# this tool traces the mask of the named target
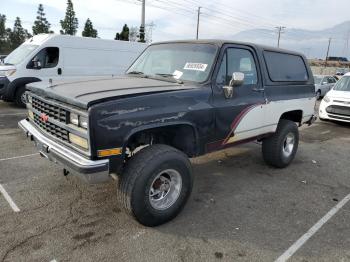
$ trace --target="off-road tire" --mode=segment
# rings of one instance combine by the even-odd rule
[[[130,159],[127,163],[125,169],[118,182],[117,198],[120,206],[140,223],[146,226],[157,226],[169,221],[178,215],[186,203],[192,190],[193,181],[191,164],[187,156],[180,151],[170,146],[159,144],[155,144],[143,149]],[[169,207],[163,210],[158,210],[152,207],[150,199],[150,189],[155,177],[161,172],[170,169],[175,170],[180,174],[182,181],[181,189],[177,200]]]
[[[298,128],[295,122],[289,120],[281,119],[279,122],[276,132],[272,136],[267,138],[263,140],[262,145],[262,153],[264,161],[269,165],[274,167],[281,168],[287,167],[291,163],[294,158],[298,148],[299,139],[299,135]],[[290,133],[294,135],[294,145],[288,158],[283,152],[284,147],[287,136]]]
[[[25,86],[21,86],[17,88],[15,95],[15,103],[18,107],[25,108],[26,106],[26,105],[22,100],[22,96],[26,90]]]

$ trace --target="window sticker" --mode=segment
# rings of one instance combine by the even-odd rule
[[[204,72],[206,69],[208,65],[209,64],[197,63],[186,63],[183,69],[187,70],[202,71]]]
[[[182,77],[183,73],[183,72],[176,70],[175,70],[173,74],[173,77],[176,79],[180,79]]]

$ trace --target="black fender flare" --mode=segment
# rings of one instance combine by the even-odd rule
[[[4,98],[7,100],[12,101],[14,100],[17,89],[21,86],[23,86],[30,83],[37,82],[41,81],[42,80],[36,77],[21,77],[23,78],[18,78],[8,84],[7,89],[4,95]]]
[[[131,130],[130,131],[124,138],[123,140],[122,151],[122,157],[124,160],[125,156],[126,147],[130,138],[137,133],[151,129],[166,127],[173,126],[183,125],[188,126],[193,130],[195,138],[196,148],[196,152],[197,156],[199,152],[200,142],[199,135],[196,127],[193,123],[186,121],[173,121],[175,122],[161,123],[156,123],[147,125],[143,125],[135,128]]]

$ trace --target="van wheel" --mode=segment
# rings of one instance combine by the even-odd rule
[[[17,106],[24,108],[26,107],[26,103],[25,92],[26,91],[25,86],[20,86],[22,87],[17,88],[15,96],[15,102]]]
[[[124,171],[119,180],[117,194],[117,198],[120,205],[131,215],[135,217],[138,222],[146,226],[157,226],[169,221],[178,215],[186,203],[191,193],[193,181],[192,176],[192,171],[190,162],[186,155],[176,149],[166,145],[157,144],[147,147],[139,152],[129,160]]]
[[[263,157],[266,163],[270,165],[278,168],[282,168],[286,167],[291,163],[294,158],[298,148],[299,138],[299,134],[297,126],[293,121],[281,119],[279,123],[276,131],[274,135],[270,137],[263,140],[262,147],[262,151]]]

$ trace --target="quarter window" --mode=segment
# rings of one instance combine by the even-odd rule
[[[257,84],[257,73],[256,66],[253,55],[249,50],[238,48],[228,48],[226,51],[220,66],[216,81],[220,85],[228,85],[231,79],[234,72],[239,72],[244,73],[245,77],[244,82],[245,85],[253,84]]]
[[[304,82],[308,80],[308,74],[306,66],[302,57],[301,56],[289,54],[270,51],[265,51],[264,54],[267,67],[269,75],[271,80],[275,82]]]

